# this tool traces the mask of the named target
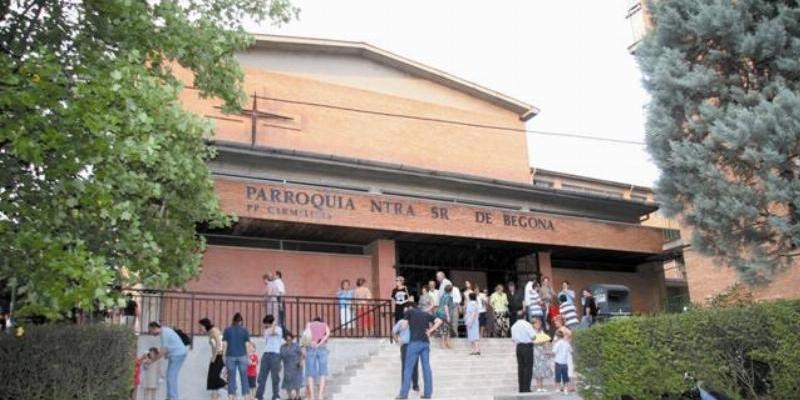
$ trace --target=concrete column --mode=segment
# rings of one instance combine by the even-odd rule
[[[367,246],[367,251],[372,257],[372,278],[371,287],[374,298],[389,298],[391,291],[394,286],[394,279],[396,275],[395,267],[396,261],[396,250],[395,241],[381,239],[372,243]]]

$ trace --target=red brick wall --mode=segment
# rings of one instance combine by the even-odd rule
[[[632,296],[632,308],[634,313],[656,313],[662,311],[662,302],[664,287],[663,277],[659,279],[659,274],[648,270],[636,273],[629,273],[553,268],[553,286],[557,291],[561,289],[562,281],[567,280],[577,296],[580,296],[580,290],[593,284],[617,284],[630,287]]]
[[[208,246],[204,257],[202,271],[198,278],[186,284],[189,291],[262,295],[264,286],[262,276],[267,271],[281,270],[288,295],[323,296],[334,296],[339,287],[341,279],[350,279],[353,288],[358,277],[363,277],[372,282],[372,258],[368,255],[348,255],[296,252],[221,246]]]
[[[693,303],[705,304],[709,298],[727,289],[738,281],[735,271],[730,267],[716,263],[713,259],[702,255],[693,250],[689,249],[684,254],[690,297]],[[796,263],[794,267],[776,276],[770,284],[763,286],[750,288],[757,300],[771,300],[785,298],[800,298],[800,263]]]
[[[380,115],[360,113],[336,109],[259,99],[258,110],[289,116],[295,120],[267,119],[259,121],[257,144],[268,146],[344,156],[529,183],[530,175],[526,136],[523,132],[506,131]],[[244,68],[246,76],[244,84],[246,93],[269,97],[395,114],[521,129],[525,127],[516,114],[488,103],[482,112],[454,108],[444,104],[435,104],[298,77],[251,68]],[[250,117],[222,114],[214,107],[219,105],[218,101],[199,98],[193,89],[185,89],[180,97],[189,109],[202,115],[224,117],[214,120],[217,128],[216,139],[250,143],[252,130]],[[184,81],[190,82],[191,78],[182,71]],[[252,107],[252,99],[244,107]]]

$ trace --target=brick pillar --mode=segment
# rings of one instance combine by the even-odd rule
[[[372,256],[372,278],[371,287],[374,298],[389,298],[391,291],[394,286],[394,279],[396,275],[395,265],[396,263],[396,250],[395,241],[381,239],[372,243],[367,246],[367,253]]]
[[[549,276],[555,287],[556,277],[553,276],[553,270],[551,262],[551,251],[540,251],[537,253],[538,259],[538,267],[540,276]]]
[[[647,285],[651,287],[647,300],[643,302],[642,310],[651,313],[663,312],[666,307],[666,299],[667,295],[665,275],[663,269],[663,263],[657,262],[651,262],[637,266],[637,271],[641,276],[642,281],[646,282]]]

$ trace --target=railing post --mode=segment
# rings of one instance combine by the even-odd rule
[[[294,331],[295,337],[296,335],[299,340],[300,335],[302,335],[302,332],[300,330],[300,300],[299,296],[294,298],[295,304],[295,311],[294,326],[295,330]]]
[[[192,293],[190,299],[191,304],[190,319],[189,323],[190,325],[189,329],[190,333],[191,342],[190,348],[193,348],[194,338],[194,331],[195,325],[194,327],[195,315],[195,295],[196,294]]]

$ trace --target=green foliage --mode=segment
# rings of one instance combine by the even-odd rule
[[[748,307],[694,311],[682,314],[668,314],[655,317],[641,317],[617,320],[578,332],[574,335],[576,369],[581,373],[588,388],[581,392],[585,399],[615,399],[626,394],[636,399],[658,399],[664,394],[679,395],[691,389],[691,383],[684,380],[684,373],[689,373],[720,391],[744,399],[794,399],[800,387],[800,335],[800,301],[756,304]]]
[[[791,263],[800,243],[800,5],[797,1],[743,0],[672,0],[653,1],[650,7],[655,25],[636,52],[644,77],[644,85],[653,98],[648,107],[647,140],[649,151],[662,172],[656,191],[665,211],[672,215],[681,215],[693,229],[693,246],[723,263],[731,265],[746,282],[765,283]]]
[[[111,327],[103,325],[82,326],[68,325],[31,326],[21,338],[8,335],[0,335],[0,374],[3,378],[3,383],[0,387],[0,400],[60,400],[65,399],[100,400],[128,400],[133,383],[133,370],[136,353],[136,337],[129,328],[117,326]]]
[[[116,300],[110,286],[141,282],[150,287],[176,287],[197,274],[205,242],[196,233],[196,224],[225,225],[229,219],[221,214],[206,162],[215,152],[204,142],[213,135],[211,123],[184,110],[177,98],[183,84],[173,75],[172,68],[178,65],[194,73],[193,85],[204,95],[224,99],[227,109],[236,109],[244,96],[241,90],[242,73],[233,54],[251,41],[239,25],[242,19],[288,21],[298,12],[285,0],[177,0],[144,1],[112,0],[96,1],[18,0],[0,6],[0,114],[0,281],[17,288],[26,312],[57,318],[73,307],[88,308],[112,305]]]

